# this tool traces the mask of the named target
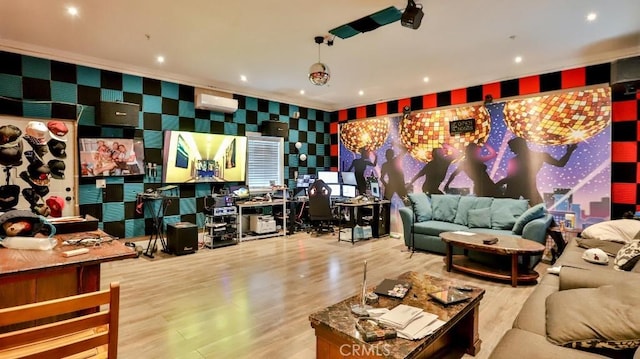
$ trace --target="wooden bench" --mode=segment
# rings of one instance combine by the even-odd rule
[[[32,321],[54,321],[0,334],[0,358],[108,358],[113,359],[117,358],[120,286],[118,282],[110,283],[110,289],[56,299],[0,309],[0,326],[9,326]]]

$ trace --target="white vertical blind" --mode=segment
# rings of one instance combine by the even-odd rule
[[[280,137],[254,136],[247,136],[247,184],[250,190],[254,192],[264,190],[266,191],[271,189],[271,181],[274,181],[276,185],[284,185],[284,140]]]

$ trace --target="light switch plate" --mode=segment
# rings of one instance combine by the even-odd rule
[[[96,188],[106,188],[106,179],[97,179],[96,182]]]

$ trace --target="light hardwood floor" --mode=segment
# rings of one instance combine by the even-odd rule
[[[523,302],[535,286],[530,285],[513,288],[506,282],[493,282],[457,273],[446,273],[441,255],[416,252],[411,259],[402,239],[385,238],[355,243],[337,242],[336,236],[311,237],[304,232],[290,236],[243,242],[238,245],[211,250],[203,249],[194,254],[153,260],[138,258],[102,264],[102,287],[106,288],[111,281],[119,281],[121,285],[121,308],[119,352],[121,358],[270,358],[315,358],[315,336],[308,320],[309,314],[357,293],[361,283],[363,260],[368,260],[368,284],[375,284],[385,278],[393,278],[406,271],[418,271],[437,276],[446,276],[484,288],[486,293],[481,303],[479,330],[483,345],[477,358],[487,358],[501,336],[511,325]],[[537,270],[545,272],[546,266],[539,263]]]

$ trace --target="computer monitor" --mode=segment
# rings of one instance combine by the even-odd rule
[[[337,184],[339,183],[338,172],[328,171],[318,171],[317,176],[318,179],[322,180],[327,184]]]
[[[306,174],[297,178],[296,183],[296,187],[299,188],[308,188],[314,181],[314,179],[312,175]]]
[[[354,172],[340,172],[342,179],[342,184],[349,185],[357,186],[357,184],[356,177]]]
[[[342,197],[351,198],[357,197],[356,196],[356,191],[357,187],[355,185],[351,185],[343,184],[341,188],[342,190]]]
[[[340,197],[341,195],[341,186],[338,184],[327,184],[327,185],[331,190],[331,197]]]
[[[373,197],[376,198],[381,199],[381,193],[380,189],[379,184],[378,182],[373,182],[370,184],[372,198]]]

